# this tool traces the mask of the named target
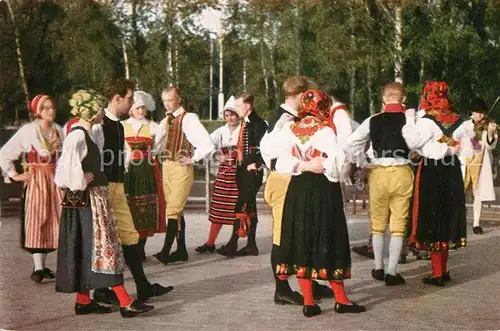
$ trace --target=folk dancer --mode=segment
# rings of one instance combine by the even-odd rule
[[[487,109],[486,103],[481,99],[477,98],[473,105],[471,118],[464,123],[472,139],[472,143],[474,150],[474,157],[461,160],[463,165],[462,168],[464,176],[465,192],[472,185],[473,201],[473,234],[483,234],[483,230],[480,224],[482,201],[495,201],[495,192],[493,182],[492,159],[492,150],[494,150],[498,142],[497,125],[493,122],[483,124],[483,120]]]
[[[7,142],[0,150],[0,167],[3,173],[7,175],[11,182],[24,182],[24,191],[21,201],[21,247],[33,255],[34,267],[31,276],[32,281],[39,283],[46,279],[55,279],[54,273],[45,265],[47,254],[58,248],[59,222],[63,193],[54,183],[54,171],[59,156],[63,138],[61,127],[54,122],[56,114],[55,105],[51,97],[41,94],[33,98],[30,104],[30,110],[35,120],[21,127]],[[22,155],[23,174],[17,174],[14,162],[18,160]]]
[[[183,212],[194,180],[194,172],[193,163],[200,161],[212,153],[214,146],[207,131],[196,114],[188,112],[182,106],[183,99],[180,90],[174,86],[163,89],[162,98],[166,111],[166,118],[160,123],[156,137],[155,152],[162,165],[162,177],[166,208],[167,227],[165,239],[162,250],[154,255],[159,261],[165,264],[188,260],[188,253],[186,247],[186,223]],[[172,244],[177,237],[177,250],[170,255]]]
[[[256,197],[263,180],[263,160],[259,148],[260,142],[267,129],[267,124],[256,112],[253,108],[254,96],[248,93],[244,93],[235,100],[236,112],[242,121],[238,139],[237,152],[237,158],[236,181],[238,189],[238,198],[235,207],[235,220],[231,237],[228,243],[217,250],[219,254],[230,257],[249,255],[258,255],[259,251],[256,242],[256,232],[258,220],[257,213]],[[238,237],[244,237],[248,236],[247,245],[238,251]]]
[[[72,124],[73,128],[64,141],[62,153],[57,165],[54,182],[66,191],[62,209],[56,279],[56,292],[77,293],[75,311],[77,315],[96,313],[100,314],[111,313],[113,309],[100,305],[90,298],[89,291],[93,289],[111,287],[119,300],[120,312],[123,317],[128,318],[150,311],[153,307],[131,298],[123,285],[123,253],[119,238],[117,222],[112,212],[107,189],[108,180],[101,169],[101,155],[99,149],[88,134],[92,126],[102,120],[102,109],[106,103],[106,98],[92,89],[77,91],[70,100],[71,112],[80,118],[78,122]]]
[[[226,124],[209,134],[216,149],[220,153],[215,153],[216,158],[215,160],[218,164],[218,171],[216,179],[214,183],[210,206],[209,219],[211,223],[208,239],[203,245],[197,247],[196,251],[200,253],[208,252],[213,253],[215,250],[215,241],[223,225],[233,225],[235,218],[235,205],[238,198],[238,188],[236,182],[236,170],[237,148],[238,139],[240,131],[240,123],[239,118],[235,110],[235,101],[232,95],[226,103],[224,107],[223,114]]]
[[[423,157],[419,163],[415,178],[411,225],[411,234],[407,242],[418,250],[429,250],[432,264],[433,275],[423,279],[424,284],[442,286],[450,280],[448,269],[448,250],[466,246],[466,214],[464,184],[459,159],[457,155],[459,151],[465,157],[472,156],[472,148],[469,134],[459,115],[450,109],[448,85],[444,82],[434,81],[428,81],[424,87],[420,105],[420,109],[424,109],[426,114],[415,122],[415,110],[406,110],[406,123],[403,129],[403,135],[409,148],[418,152]]]
[[[126,157],[126,171],[124,179],[124,188],[136,230],[139,234],[139,242],[142,262],[146,259],[145,248],[147,238],[152,236],[156,233],[166,233],[165,204],[160,167],[152,153],[154,144],[154,139],[158,125],[154,121],[146,119],[146,113],[155,111],[155,102],[151,95],[143,91],[134,91],[134,102],[129,112],[130,117],[122,122],[124,130]]]
[[[403,248],[414,178],[410,163],[410,151],[403,136],[402,129],[406,122],[405,113],[405,108],[402,103],[405,96],[404,87],[399,83],[389,83],[382,90],[383,111],[368,118],[361,125],[348,139],[348,153],[353,163],[360,157],[364,159],[366,142],[370,142],[371,164],[369,172],[369,202],[375,267],[370,273],[375,280],[383,281],[389,286],[405,284],[405,280],[397,271],[398,262]],[[386,228],[389,223],[391,235],[389,247],[389,264],[384,269],[384,243]]]
[[[109,81],[106,93],[108,103],[102,123],[92,126],[93,138],[102,152],[103,158],[104,172],[108,180],[108,192],[110,199],[110,203],[118,224],[119,235],[123,250],[125,262],[133,276],[136,286],[138,299],[145,301],[152,297],[163,295],[171,291],[174,287],[170,286],[165,287],[159,284],[151,284],[145,275],[142,263],[142,248],[139,242],[139,234],[136,230],[130,209],[128,205],[124,187],[125,167],[125,146],[124,129],[119,118],[129,112],[133,103],[133,92],[135,85],[132,81],[121,79]],[[118,300],[112,291],[108,289],[95,289],[93,298],[99,302],[117,304]]]
[[[334,308],[337,313],[356,313],[363,312],[365,308],[349,300],[345,293],[343,280],[350,278],[351,261],[348,234],[341,189],[339,182],[342,167],[344,163],[344,152],[340,147],[333,129],[328,124],[331,99],[326,93],[316,90],[308,90],[301,96],[301,108],[298,115],[301,120],[285,124],[279,132],[276,143],[284,148],[263,152],[277,158],[276,171],[292,176],[286,195],[283,212],[282,229],[277,254],[277,266],[275,272],[282,279],[294,274],[297,278],[304,297],[303,315],[310,318],[321,313],[321,309],[316,303],[313,297],[312,280],[316,279],[329,281],[335,295],[336,302]]]

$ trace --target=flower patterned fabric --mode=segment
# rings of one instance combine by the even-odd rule
[[[298,113],[299,118],[304,118],[307,116],[311,116],[323,122],[328,122],[329,116],[330,118],[331,99],[325,92],[318,90],[311,90],[304,92],[301,98],[300,105],[300,109]]]
[[[105,106],[107,101],[105,97],[100,94],[95,90],[91,89],[81,89],[74,93],[70,99],[69,104],[72,108],[71,113],[74,116],[88,121],[97,115]]]
[[[427,81],[424,87],[419,108],[425,110],[426,114],[432,117],[444,127],[445,129],[453,125],[460,120],[460,116],[455,112],[450,109],[450,105],[448,97],[449,89],[447,82],[431,81]]]

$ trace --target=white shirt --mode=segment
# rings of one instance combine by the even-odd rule
[[[397,166],[406,165],[410,163],[409,155],[406,155],[407,158],[391,157],[385,157],[375,158],[372,144],[370,140],[370,122],[371,118],[379,114],[375,114],[366,119],[348,138],[346,150],[348,159],[351,163],[362,164],[366,162],[364,157],[368,156],[373,164],[381,166]],[[365,154],[365,147],[369,141],[369,147],[367,152]]]
[[[23,153],[28,152],[33,148],[37,151],[38,154],[42,156],[49,156],[49,151],[43,148],[40,142],[41,137],[38,136],[42,134],[37,129],[37,125],[34,121],[21,127],[5,144],[0,150],[0,167],[2,170],[3,175],[7,175],[11,177],[18,175],[15,169],[14,161],[15,163]],[[61,127],[58,124],[52,123],[57,130],[62,144],[63,140],[63,135]]]
[[[323,164],[325,171],[325,176],[332,182],[338,182],[340,176],[341,168],[344,162],[344,154],[337,141],[336,136],[332,128],[326,127],[319,130],[304,143],[292,132],[290,127],[292,123],[286,123],[275,137],[275,143],[283,148],[278,149],[272,148],[271,144],[261,145],[261,149],[272,158],[277,158],[276,169],[277,172],[288,175],[301,175],[296,169],[301,160],[291,154],[292,148],[295,144],[302,154],[306,154],[309,149],[315,149],[326,154],[328,156],[324,159]]]
[[[217,129],[210,134],[210,138],[211,138],[214,145],[215,149],[219,149],[224,147],[228,147],[237,146],[241,126],[239,125],[231,132],[228,124],[227,124]]]
[[[336,128],[337,140],[344,150],[347,146],[349,137],[353,131],[353,124],[351,119],[349,115],[345,109],[341,108],[335,111],[333,118],[333,122]],[[334,103],[332,107],[334,108],[343,104],[339,103]]]
[[[182,123],[182,129],[188,141],[195,149],[192,157],[192,161],[196,162],[208,156],[214,149],[214,145],[207,131],[200,121],[198,116],[193,113],[187,113],[184,117]],[[163,150],[166,136],[166,125],[167,117],[160,122],[158,127],[155,139],[155,145],[154,150],[156,154],[160,154]],[[176,117],[180,115],[185,111],[183,107],[181,107],[174,112],[172,116]]]
[[[62,150],[62,153],[56,167],[54,181],[56,185],[62,188],[68,188],[73,191],[76,190],[85,190],[87,186],[87,182],[84,177],[84,173],[82,167],[82,161],[86,156],[88,151],[84,132],[81,130],[74,130],[69,133],[65,139]],[[78,122],[73,125],[74,128],[80,126],[85,128],[88,131],[90,131],[90,124],[82,122]]]
[[[443,132],[435,122],[428,118],[418,118],[415,122],[415,118],[409,117],[406,123],[402,130],[404,138],[409,148],[418,152],[421,156],[432,159],[439,160],[450,154],[451,148],[445,143],[440,143],[438,140],[443,136]],[[464,157],[471,157],[473,153],[471,138],[463,122],[453,133],[451,138],[461,144],[460,154]]]

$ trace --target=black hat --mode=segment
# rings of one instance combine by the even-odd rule
[[[472,102],[470,110],[471,110],[471,114],[473,112],[482,113],[486,113],[488,109],[486,102],[481,98],[475,98]]]

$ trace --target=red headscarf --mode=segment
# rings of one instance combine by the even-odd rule
[[[454,124],[461,117],[458,114],[450,109],[450,104],[448,98],[449,88],[447,82],[433,81],[427,81],[423,89],[420,105],[420,109],[425,110],[426,114],[434,117],[439,122],[446,126]]]
[[[319,120],[323,122],[328,122],[330,115],[331,99],[325,92],[318,90],[310,89],[303,93],[300,103],[300,109],[298,113],[298,118],[303,118],[307,116],[312,116]]]
[[[38,115],[41,113],[43,104],[47,99],[49,99],[51,98],[47,95],[43,94],[39,94],[31,100],[30,106],[30,110],[33,114]]]

